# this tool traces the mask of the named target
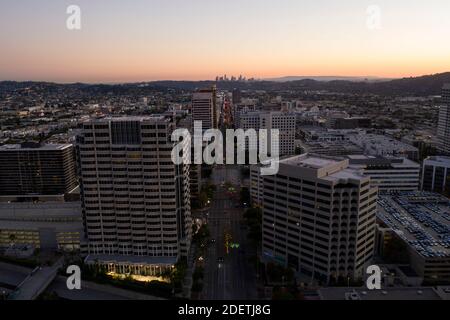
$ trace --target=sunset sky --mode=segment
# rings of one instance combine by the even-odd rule
[[[0,80],[40,80],[60,82],[125,82],[169,79],[180,80],[212,79],[218,74],[237,75],[260,78],[301,75],[314,76],[361,76],[404,77],[450,71],[450,0],[328,0],[303,1],[298,0],[56,0],[0,0]],[[72,32],[66,28],[66,7],[72,4],[80,6],[82,13],[82,30]],[[381,10],[381,30],[370,30],[366,24],[368,17],[366,10],[369,5],[378,5]]]

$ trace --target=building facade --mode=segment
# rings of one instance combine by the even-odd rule
[[[29,197],[31,198],[46,195],[63,195],[72,191],[78,186],[75,163],[74,150],[72,144],[51,144],[43,145],[35,143],[24,143],[21,145],[8,145],[0,146],[0,196],[25,198]]]
[[[346,157],[349,161],[350,167],[361,170],[363,174],[369,176],[373,185],[377,186],[380,192],[399,191],[416,191],[419,189],[420,179],[420,165],[417,163],[406,158],[381,157],[361,155],[351,155]]]
[[[217,106],[216,87],[214,86],[208,89],[202,89],[197,91],[193,93],[192,100],[192,121],[202,121],[202,131],[219,127],[218,126],[218,113]]]
[[[32,203],[28,202],[22,203],[0,203],[0,248],[5,248],[15,254],[23,247],[30,247],[32,250],[37,249],[51,251],[81,251],[84,239],[82,218],[81,203],[77,201],[75,202],[46,202]]]
[[[433,156],[425,159],[423,163],[421,184],[422,190],[426,191],[430,191],[442,193],[446,194],[450,197],[450,157],[438,156]]]
[[[158,266],[164,261],[163,265],[167,267],[170,260],[173,265],[179,257],[187,256],[191,238],[191,229],[189,171],[189,164],[175,165],[171,158],[171,152],[174,145],[170,136],[174,128],[173,123],[161,116],[148,117],[107,118],[83,123],[83,134],[78,137],[78,143],[84,223],[88,240],[88,262],[101,261],[114,265],[120,265],[114,270],[132,270],[147,273],[149,265]],[[188,155],[189,141],[185,140],[183,154]]]
[[[260,177],[259,192],[263,211],[262,242],[263,260],[273,261],[293,268],[302,274],[328,283],[340,277],[356,279],[362,277],[364,268],[373,258],[374,247],[377,188],[370,185],[370,178],[362,175],[356,170],[349,168],[348,160],[338,160],[304,154],[281,160],[278,175]]]
[[[292,113],[278,112],[252,111],[248,112],[239,112],[239,128],[244,130],[253,129],[257,131],[261,129],[267,129],[269,135],[271,129],[279,129],[279,156],[295,155],[295,137],[296,115]],[[257,149],[259,146],[252,144],[246,144],[247,149]],[[270,150],[271,146],[269,144],[268,149]],[[270,138],[268,142],[270,143]]]
[[[438,127],[438,131],[439,147],[438,148],[441,154],[450,156],[450,84],[445,84],[442,91],[442,96],[443,104],[440,108],[439,113]]]

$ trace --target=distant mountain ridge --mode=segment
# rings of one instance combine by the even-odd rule
[[[366,82],[387,81],[395,79],[393,78],[386,78],[370,76],[359,77],[355,76],[286,76],[282,77],[274,78],[269,78],[263,79],[267,81],[282,82],[286,82],[293,81],[304,80],[308,79],[318,81],[333,81],[337,80],[357,82]]]
[[[36,82],[28,81],[24,82],[4,81],[0,82],[0,93],[11,93],[15,90],[28,87],[33,85],[41,87],[47,90],[64,87],[73,90],[79,90],[83,92],[101,94],[108,92],[120,94],[132,94],[141,92],[149,92],[153,90],[166,90],[171,89],[189,91],[216,84],[219,89],[230,90],[237,88],[243,90],[263,90],[270,91],[274,90],[281,91],[285,90],[290,91],[324,91],[340,93],[373,94],[392,96],[421,96],[440,95],[442,88],[445,83],[450,83],[450,72],[384,81],[360,81],[340,80],[320,81],[312,79],[303,79],[283,82],[263,80],[242,82],[234,81],[169,81],[171,80],[132,83],[118,84],[85,84],[81,83],[65,84],[59,84],[47,82]]]

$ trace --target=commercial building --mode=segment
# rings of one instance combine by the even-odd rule
[[[363,149],[365,154],[376,156],[403,157],[407,158],[414,161],[418,161],[419,156],[417,148],[405,143],[390,137],[382,135],[372,134],[360,134],[356,135],[350,135],[349,140]]]
[[[202,121],[202,131],[218,127],[218,116],[216,91],[216,87],[212,86],[211,88],[199,90],[193,93],[192,100],[192,121]]]
[[[420,177],[420,165],[417,163],[406,158],[378,157],[380,156],[352,155],[346,156],[349,161],[350,167],[361,170],[363,174],[369,176],[373,185],[377,186],[380,192],[391,191],[416,191],[419,189]]]
[[[450,201],[439,194],[427,192],[394,192],[396,193],[380,195],[377,216],[382,223],[393,230],[395,236],[402,240],[407,248],[411,267],[415,272],[426,281],[430,281],[434,283],[447,282],[450,280]]]
[[[350,141],[350,135],[365,135],[367,130],[361,129],[339,129],[341,130],[329,129],[318,126],[305,125],[298,127],[298,134],[304,141],[309,142],[329,142],[346,141]]]
[[[371,126],[371,119],[363,117],[340,117],[336,118],[331,118],[331,120],[329,124],[327,121],[327,127],[331,128],[332,129],[347,129],[366,128],[370,128]]]
[[[78,185],[75,163],[74,150],[72,144],[49,144],[43,145],[36,143],[24,143],[20,145],[6,145],[0,146],[0,197],[8,201],[25,200],[36,198],[40,196],[48,196],[63,195],[72,192]]]
[[[327,156],[334,156],[357,155],[364,155],[364,150],[360,147],[349,141],[345,140],[337,140],[332,142],[330,141],[315,142],[315,141],[306,142],[300,141],[300,147],[303,153],[307,153],[320,155]]]
[[[242,99],[242,95],[240,90],[236,88],[235,87],[232,91],[232,101],[233,105],[236,104],[240,103]]]
[[[340,277],[356,279],[361,278],[365,267],[372,260],[374,247],[377,188],[370,185],[370,178],[361,174],[357,170],[349,168],[349,161],[304,154],[280,160],[278,174],[271,176],[258,176],[259,182],[252,177],[252,182],[259,186],[259,198],[263,209],[262,242],[263,260],[273,261],[293,268],[303,275],[329,282]]]
[[[442,91],[442,99],[443,105],[441,106],[439,111],[438,130],[437,132],[439,141],[439,145],[438,147],[440,152],[444,155],[450,155],[450,84],[445,84]]]
[[[236,104],[233,104],[232,109],[232,113],[233,123],[235,128],[239,128],[240,126],[239,119],[240,121],[240,114],[242,113],[246,113],[250,111],[256,111],[257,109],[257,100],[253,99],[243,99],[245,100],[241,100],[241,102]]]
[[[194,158],[195,152],[194,143],[191,146],[191,162],[189,171],[190,191],[191,200],[197,199],[201,191],[202,183],[201,185],[202,179],[202,164],[195,164]],[[193,128],[192,117],[193,116],[189,115],[184,118],[179,120],[177,124],[177,128],[182,129],[187,129],[190,133],[192,137],[193,134]],[[202,143],[206,146],[206,141]]]
[[[422,176],[421,187],[422,185],[422,190],[429,191],[437,192],[445,194],[450,197],[450,157],[438,156],[433,156],[425,159],[423,163]]]
[[[24,203],[0,203],[0,247],[12,254],[16,255],[22,248],[27,247],[32,248],[31,253],[35,249],[55,251],[57,250],[66,251],[79,251],[83,245],[84,238],[81,206],[81,202],[47,202],[33,203],[28,202]]]
[[[99,263],[105,265],[110,272],[129,272],[145,275],[154,275],[155,271],[170,268],[182,256],[187,256],[191,238],[191,226],[189,168],[187,164],[175,165],[170,157],[174,144],[171,140],[171,133],[174,128],[173,123],[161,116],[144,117],[106,118],[84,122],[82,135],[78,137],[83,213],[88,241],[88,263]],[[189,143],[185,140],[183,155],[188,156]]]
[[[193,157],[192,155],[192,160],[189,171],[190,191],[191,200],[197,199],[200,194],[202,186],[202,165],[193,163]],[[190,154],[193,155],[193,149]]]
[[[267,129],[269,135],[271,129],[279,129],[279,155],[282,156],[295,154],[295,137],[296,115],[292,113],[278,112],[255,111],[241,112],[239,114],[239,128],[244,130],[253,129],[257,131],[261,129]],[[257,149],[259,146],[252,144],[247,144],[248,149]],[[270,144],[268,147],[270,151]]]
[[[336,126],[336,121],[340,120],[341,119],[349,118],[350,116],[347,112],[343,111],[333,110],[329,110],[326,117],[326,126],[329,128],[335,128]]]
[[[336,287],[322,288],[318,290],[319,294],[321,300],[391,300],[395,301],[400,300],[416,301],[433,300],[448,300],[449,296],[448,292],[448,288],[436,287],[438,288],[430,287],[422,287],[384,287],[380,290],[369,290],[359,287],[354,288],[348,287]]]

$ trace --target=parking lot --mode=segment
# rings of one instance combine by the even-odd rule
[[[378,203],[379,204],[378,217],[390,227],[412,247],[421,255],[426,258],[439,258],[450,257],[450,201],[433,193],[423,192],[403,192],[401,193],[396,193],[380,195]]]

